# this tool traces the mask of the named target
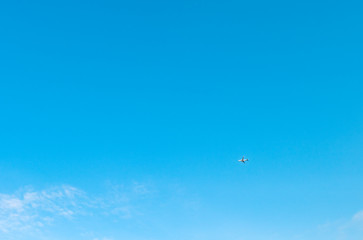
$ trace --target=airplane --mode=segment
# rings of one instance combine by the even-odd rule
[[[240,162],[246,163],[244,162],[248,161],[248,159],[244,159],[244,155],[242,158],[243,159],[237,160]]]

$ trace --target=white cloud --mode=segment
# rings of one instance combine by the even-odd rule
[[[19,199],[7,195],[1,194],[0,197],[0,210],[12,210],[18,212],[19,212],[23,210],[23,202]]]
[[[352,220],[355,221],[359,222],[363,222],[363,210],[358,212],[353,216]]]
[[[0,232],[6,233],[7,232],[35,229],[50,223],[58,216],[66,217],[70,217],[77,213],[82,206],[80,204],[84,194],[79,190],[73,187],[67,186],[63,186],[41,191],[30,191],[32,190],[18,192],[14,194],[0,194]]]
[[[333,240],[357,240],[363,239],[363,211],[359,211],[350,217],[345,219],[341,219],[323,224],[318,226],[316,229],[312,229],[300,235],[295,237],[295,239],[310,239]]]
[[[137,212],[133,202],[141,197],[149,193],[148,189],[145,185],[138,183],[134,183],[126,187],[119,185],[111,185],[111,190],[102,194],[102,197],[92,196],[77,188],[65,185],[37,191],[30,189],[24,189],[12,194],[0,194],[0,237],[7,233],[25,232],[35,232],[61,219],[67,219],[71,220],[80,216],[111,215],[118,218],[125,219],[132,218]],[[108,238],[95,238],[99,240],[111,240]]]

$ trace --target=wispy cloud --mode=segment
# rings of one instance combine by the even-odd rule
[[[356,213],[350,217],[345,219],[341,219],[329,222],[319,225],[316,229],[312,229],[296,236],[292,239],[305,239],[338,240],[357,240],[363,239],[363,210]]]
[[[352,221],[359,222],[361,222],[362,223],[362,227],[363,225],[363,210],[358,212],[353,216]]]
[[[64,217],[69,218],[76,214],[80,211],[84,201],[85,195],[83,192],[76,188],[69,186],[63,186],[40,191],[27,190],[19,191],[13,194],[0,194],[0,231],[4,233],[8,232],[26,230],[41,227],[53,221],[57,217]]]
[[[65,185],[37,191],[28,188],[20,190],[12,194],[0,194],[0,234],[10,234],[16,232],[25,232],[36,231],[61,219],[67,219],[71,220],[79,216],[83,216],[87,215],[92,216],[99,214],[104,215],[112,215],[121,218],[131,218],[137,212],[133,202],[146,195],[150,192],[144,184],[138,183],[134,183],[126,187],[113,184],[107,192],[102,194],[102,197],[89,194],[75,187]],[[109,240],[109,238],[95,238],[101,240]]]

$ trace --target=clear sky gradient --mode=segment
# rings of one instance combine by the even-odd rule
[[[218,240],[222,239],[235,240],[358,240],[363,238],[363,64],[362,1],[356,1],[159,1],[68,1],[16,1],[0,2],[1,37],[0,42],[0,238],[4,240],[122,240]],[[251,160],[245,164],[236,162],[243,155]]]

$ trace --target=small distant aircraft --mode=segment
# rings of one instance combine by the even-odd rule
[[[238,160],[239,162],[246,163],[244,162],[248,161],[248,159],[244,159],[244,155],[242,158],[243,159]]]

